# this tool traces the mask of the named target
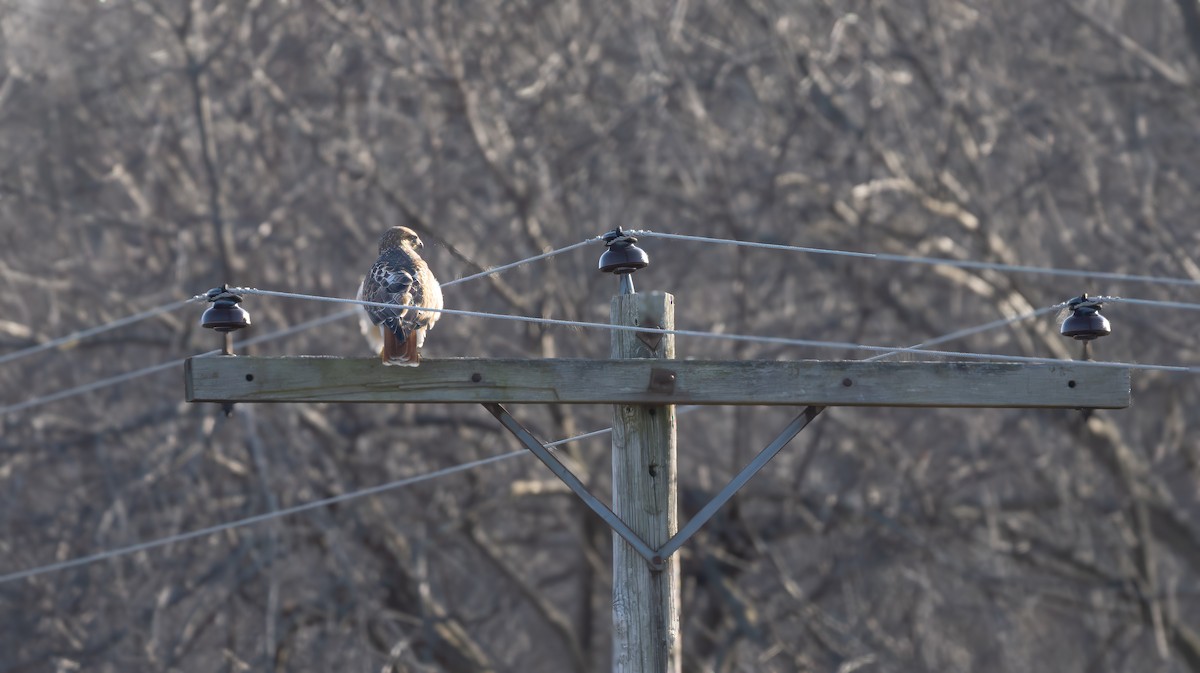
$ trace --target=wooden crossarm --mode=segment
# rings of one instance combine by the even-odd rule
[[[419,367],[385,367],[376,359],[349,359],[330,357],[262,357],[220,356],[189,359],[186,366],[186,396],[191,402],[525,403],[583,404],[604,403],[649,404],[964,407],[1119,408],[1130,405],[1130,373],[1128,369],[1095,367],[1068,361],[1058,364],[823,361],[746,361],[534,359],[457,359],[423,360]]]

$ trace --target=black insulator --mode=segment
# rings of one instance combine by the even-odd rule
[[[235,331],[251,325],[250,315],[238,305],[243,300],[241,296],[230,291],[225,287],[211,289],[207,294],[208,299],[213,305],[203,313],[201,323],[203,327],[225,333]]]
[[[607,248],[599,260],[599,271],[617,274],[629,274],[639,269],[647,267],[649,263],[649,257],[647,253],[635,245],[637,238],[624,232],[619,228],[606,234],[603,238]]]
[[[1096,299],[1089,298],[1084,294],[1079,297],[1069,300],[1066,308],[1072,312],[1063,322],[1060,328],[1061,335],[1083,341],[1088,341],[1109,335],[1111,331],[1110,323],[1100,312],[1103,304]]]

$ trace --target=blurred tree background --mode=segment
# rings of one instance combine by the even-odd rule
[[[351,298],[385,227],[408,224],[426,239],[425,256],[443,282],[580,241],[618,226],[764,242],[1200,279],[1194,186],[1200,176],[1200,7],[1195,0],[901,0],[437,1],[0,0],[0,355],[228,283]],[[1136,371],[1133,408],[1114,412],[835,409],[820,417],[682,552],[685,671],[1200,671],[1200,452],[1194,376]],[[606,671],[610,661],[610,534],[532,458],[520,457],[359,500],[76,568],[0,584],[0,671]],[[194,306],[0,367],[0,573],[15,572],[421,474],[520,448],[480,407],[240,404],[228,419],[214,406],[182,403],[181,366],[14,410],[12,405],[218,347]],[[644,239],[654,265],[638,275],[638,289],[674,292],[680,328],[902,346],[1060,301],[1083,292],[1196,302],[1195,287],[1074,280]],[[604,322],[617,283],[595,271],[599,244],[448,289],[452,308]],[[714,408],[680,417],[679,447],[684,518],[776,434],[789,409]],[[427,357],[606,357],[609,333],[447,316],[429,338]],[[1098,359],[1196,365],[1195,314],[1115,304],[1113,336],[1097,343]],[[946,344],[950,349],[1067,358],[1079,356],[1048,316]],[[367,356],[355,319],[348,317],[240,352]],[[747,359],[860,358],[860,354],[680,337],[680,356]],[[608,426],[610,408],[519,408],[518,413],[547,441]],[[344,310],[345,306],[251,296],[252,337]],[[608,493],[608,438],[564,448],[586,480]]]

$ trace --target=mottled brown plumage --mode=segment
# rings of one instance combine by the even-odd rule
[[[440,285],[417,251],[423,245],[416,233],[407,227],[392,227],[381,237],[378,258],[364,278],[358,292],[358,298],[365,301],[397,305],[396,308],[365,306],[361,316],[363,331],[385,365],[417,366],[420,360],[420,351],[427,333],[440,317],[440,312],[420,310],[424,308],[441,309],[443,305]],[[400,308],[409,305],[416,308]]]

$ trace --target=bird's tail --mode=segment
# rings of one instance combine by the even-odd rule
[[[418,340],[409,335],[409,338],[403,338],[388,328],[382,326],[383,346],[381,352],[381,358],[384,365],[417,366],[420,361]]]

